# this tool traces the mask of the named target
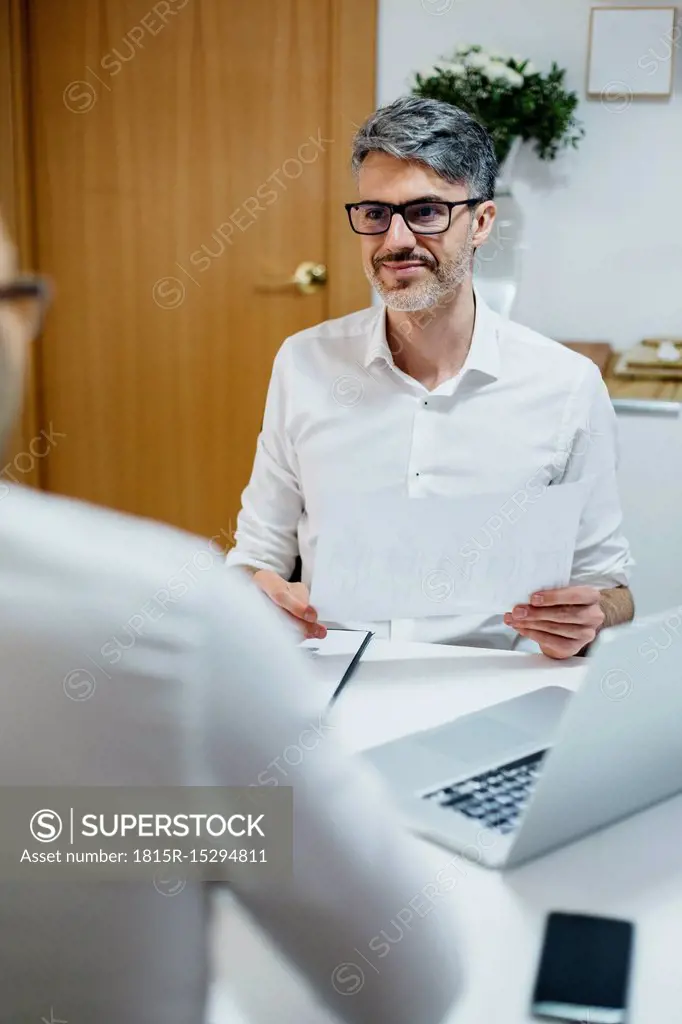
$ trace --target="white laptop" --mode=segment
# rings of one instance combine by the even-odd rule
[[[672,613],[666,613],[602,632],[589,657],[586,676],[577,694],[560,687],[548,687],[366,751],[363,755],[380,771],[395,794],[411,828],[489,867],[512,867],[676,794],[682,787],[682,638],[652,659],[652,640]]]

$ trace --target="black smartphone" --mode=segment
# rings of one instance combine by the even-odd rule
[[[535,1017],[589,1024],[622,1024],[626,1021],[628,988],[634,929],[629,921],[555,912],[548,915],[541,958],[532,1001],[532,1012]]]

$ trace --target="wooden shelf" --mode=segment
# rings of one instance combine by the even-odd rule
[[[682,402],[682,381],[664,381],[648,379],[627,379],[614,377],[611,372],[621,353],[614,353],[609,362],[604,378],[612,398],[629,398],[676,402]]]
[[[568,347],[593,360],[599,367],[612,399],[633,399],[672,402],[682,402],[682,381],[663,381],[654,379],[638,378],[627,379],[613,376],[613,370],[622,353],[613,352],[609,343],[601,342],[561,342]]]

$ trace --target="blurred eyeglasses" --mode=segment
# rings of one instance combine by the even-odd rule
[[[455,202],[447,201],[416,200],[403,204],[395,204],[367,201],[345,204],[351,227],[355,233],[367,235],[383,234],[388,231],[395,214],[401,214],[408,228],[414,233],[423,235],[444,233],[450,227],[453,208],[461,206],[473,207],[483,201],[480,197]]]
[[[6,282],[0,282],[0,313],[5,306],[15,309],[34,334],[39,333],[52,296],[52,289],[47,279],[37,275],[23,275]]]

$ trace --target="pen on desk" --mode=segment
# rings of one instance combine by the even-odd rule
[[[347,684],[359,663],[364,652],[374,635],[372,631],[368,631],[365,636],[329,702],[329,707],[337,700],[340,694]]]

